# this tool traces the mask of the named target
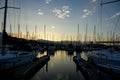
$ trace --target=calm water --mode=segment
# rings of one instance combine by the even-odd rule
[[[41,69],[30,79],[33,80],[84,80],[83,76],[80,71],[77,70],[76,65],[73,61],[73,56],[77,55],[75,54],[77,53],[71,53],[69,54],[68,52],[64,51],[56,51],[55,53],[50,56],[50,61]],[[46,52],[43,54],[39,54],[38,57],[42,56],[46,54]]]

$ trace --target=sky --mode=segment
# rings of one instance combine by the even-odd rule
[[[44,26],[46,26],[46,38],[50,40],[76,40],[78,35],[78,23],[79,25],[79,32],[80,40],[84,40],[84,37],[86,33],[86,23],[87,25],[87,37],[91,37],[89,38],[92,39],[94,31],[94,26],[96,26],[96,35],[102,32],[105,37],[109,32],[114,32],[119,35],[120,28],[119,24],[120,26],[120,1],[115,3],[106,4],[101,6],[100,5],[101,1],[103,4],[104,2],[115,1],[113,0],[69,0],[8,0],[8,6],[20,7],[20,10],[8,8],[7,21],[7,30],[8,34],[10,31],[10,24],[12,28],[12,32],[17,33],[18,31],[18,24],[20,24],[20,30],[22,33],[26,33],[26,27],[27,25],[27,30],[29,33],[31,35],[35,33],[35,25],[36,27],[36,32],[39,39],[44,39]],[[0,9],[0,23],[2,27],[4,9]],[[4,5],[4,1],[6,0],[0,0],[0,7],[3,7]]]

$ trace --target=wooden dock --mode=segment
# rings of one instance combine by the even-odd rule
[[[119,80],[119,78],[112,75],[108,73],[111,73],[107,71],[107,73],[105,69],[103,72],[103,68],[100,68],[94,64],[91,63],[82,59],[81,60],[77,60],[75,55],[73,58],[73,60],[76,64],[78,69],[80,70],[83,75],[85,79],[86,80]]]
[[[86,80],[98,80],[99,78],[99,76],[97,75],[99,75],[96,68],[90,64],[86,61],[82,59],[81,60],[77,60],[76,57],[77,56],[73,57],[73,60],[76,64],[78,68],[81,72],[83,75],[85,79]]]
[[[9,80],[7,79],[12,80],[28,80],[39,70],[50,60],[50,57],[48,56],[44,56],[40,58],[39,58],[34,61],[30,63],[25,64],[15,68],[15,69],[8,71],[7,71],[0,73],[0,80]]]

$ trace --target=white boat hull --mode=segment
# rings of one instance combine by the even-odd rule
[[[26,63],[32,62],[32,60],[36,58],[36,53],[30,55],[26,55],[22,56],[23,55],[9,58],[6,58],[0,59],[0,69],[2,70],[7,69],[11,69],[15,67],[19,66]]]
[[[94,57],[89,57],[89,59],[92,59],[95,64],[99,66],[107,68],[112,70],[116,72],[119,72],[120,74],[120,61],[106,60],[108,59],[102,59]]]
[[[91,52],[86,54],[89,60],[91,61],[92,59],[92,62],[101,67],[103,67],[107,69],[109,69],[115,72],[120,73],[120,54],[118,53],[112,53],[112,54],[107,51],[102,52],[104,51],[93,51]]]

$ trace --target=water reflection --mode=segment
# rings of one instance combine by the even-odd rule
[[[80,53],[82,60],[83,58],[86,62],[88,59],[88,58],[85,52],[81,52],[81,55]]]
[[[74,51],[72,54],[70,54],[65,51],[56,51],[54,54],[54,56],[50,56],[50,61],[45,65],[47,66],[45,66],[34,75],[31,80],[84,80],[84,79],[80,71],[77,70],[76,65],[73,61],[73,56],[77,55],[76,54]]]
[[[36,57],[39,58],[43,56],[47,55],[47,52],[41,53],[43,52],[39,52]]]
[[[47,51],[47,55],[52,56],[56,55],[55,54],[55,51]]]

